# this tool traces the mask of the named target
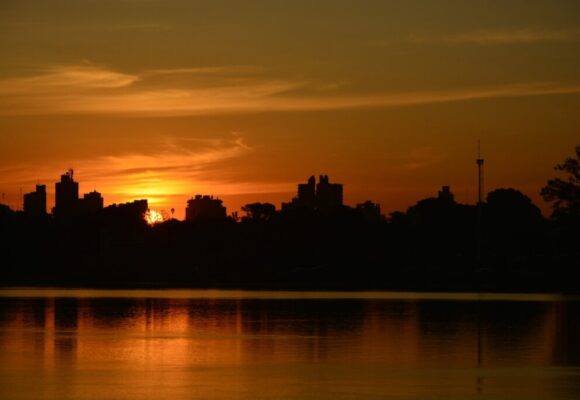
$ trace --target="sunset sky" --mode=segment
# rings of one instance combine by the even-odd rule
[[[218,195],[231,212],[250,201],[269,201],[278,204],[293,197],[297,184],[314,174],[328,174],[331,180],[345,184],[345,201],[352,205],[370,199],[380,203],[385,213],[405,209],[419,199],[436,194],[441,185],[450,185],[459,202],[476,201],[476,153],[479,138],[486,161],[486,190],[511,186],[524,192],[547,211],[537,192],[554,173],[553,166],[571,154],[580,141],[580,2],[576,0],[508,0],[492,2],[457,0],[310,1],[62,0],[3,0],[0,4],[0,189],[5,203],[17,208],[20,190],[32,192],[35,183],[45,183],[52,194],[55,182],[66,169],[73,167],[83,193],[96,189],[104,194],[106,204],[148,197],[152,209],[177,209],[176,216],[183,217],[186,199],[198,193]]]

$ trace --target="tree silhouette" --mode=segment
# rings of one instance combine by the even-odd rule
[[[249,221],[269,221],[275,216],[276,212],[276,208],[273,204],[267,203],[251,203],[242,207],[242,211],[246,213],[246,217],[244,217],[244,220]]]
[[[542,220],[541,210],[532,203],[531,199],[518,190],[511,188],[501,188],[490,192],[487,196],[487,206],[490,216],[497,219],[503,224],[509,224],[523,226],[530,224],[536,224]]]
[[[580,145],[575,147],[576,158],[568,158],[561,164],[555,165],[555,170],[567,174],[567,178],[563,179],[560,178],[550,179],[545,187],[541,191],[541,195],[547,202],[551,202],[554,212],[553,217],[558,218],[568,216],[576,217],[580,216]]]
[[[487,242],[494,252],[502,254],[529,254],[541,249],[541,234],[544,220],[539,208],[532,203],[531,199],[516,189],[510,188],[501,188],[490,192],[487,196],[487,202],[485,213],[487,236]]]

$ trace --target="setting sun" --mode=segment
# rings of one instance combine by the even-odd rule
[[[148,210],[145,215],[145,219],[148,224],[150,225],[154,225],[163,222],[165,219],[162,213],[154,210]]]

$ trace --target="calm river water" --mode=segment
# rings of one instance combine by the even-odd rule
[[[168,290],[151,291],[0,289],[0,399],[156,399],[511,399],[580,399],[580,304],[577,298],[546,295],[514,295],[371,293],[204,291]]]

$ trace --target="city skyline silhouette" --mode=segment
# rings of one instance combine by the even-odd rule
[[[221,199],[200,193],[188,199],[184,221],[160,214],[150,209],[147,199],[105,206],[101,193],[94,191],[82,195],[73,169],[66,171],[55,184],[55,208],[47,210],[46,185],[37,185],[35,191],[25,194],[25,211],[14,211],[5,205],[0,206],[0,241],[2,253],[15,266],[26,253],[24,267],[6,271],[3,285],[82,285],[159,286],[265,288],[360,289],[480,290],[575,291],[571,280],[578,266],[577,249],[580,203],[580,146],[576,146],[574,155],[555,166],[556,178],[548,180],[540,193],[553,207],[553,214],[547,219],[529,197],[514,188],[493,189],[474,205],[458,201],[450,186],[444,185],[430,197],[419,200],[407,209],[382,215],[380,205],[369,200],[354,206],[345,205],[345,188],[327,175],[313,176],[296,185],[296,194],[279,208],[268,202],[251,202],[242,207],[243,216],[235,210],[229,214]],[[481,190],[483,190],[481,158],[476,159]],[[27,253],[30,248],[36,249],[34,254]],[[54,267],[44,269],[45,262]]]
[[[218,184],[205,191],[195,191],[171,194],[160,202],[158,194],[128,195],[104,191],[97,185],[93,183],[85,183],[84,178],[95,179],[95,174],[89,170],[84,170],[85,174],[80,174],[75,168],[69,168],[68,171],[76,171],[80,180],[76,183],[83,185],[81,189],[87,195],[91,193],[100,195],[105,205],[110,205],[144,199],[148,200],[152,210],[167,215],[171,213],[171,209],[175,210],[174,217],[184,220],[186,216],[184,204],[192,198],[199,194],[217,197],[221,199],[229,210],[240,212],[243,206],[252,202],[270,202],[281,208],[292,199],[296,183],[283,184],[283,190],[272,193],[262,192],[258,189],[255,193],[231,194],[222,194],[223,191]],[[460,202],[467,204],[476,204],[478,200],[478,172],[470,165],[465,165],[461,169],[470,170],[471,174],[470,181],[465,185],[449,185],[450,179],[439,177],[436,182],[418,191],[416,196],[406,195],[404,202],[395,195],[384,196],[379,194],[377,198],[372,198],[377,204],[381,205],[385,214],[406,209],[422,197],[427,196],[439,187],[450,186],[454,188],[455,195]],[[47,210],[52,211],[56,204],[55,179],[48,177],[44,179],[36,179],[34,184],[19,184],[11,190],[2,189],[2,196],[0,203],[5,204],[15,211],[24,209],[25,195],[31,193],[29,189],[31,185],[45,186]],[[355,182],[346,183],[348,189],[344,195],[347,203],[355,206],[371,199],[370,190],[360,190],[360,185]],[[518,189],[534,200],[545,216],[549,216],[551,212],[550,204],[542,199],[537,188],[523,190]],[[151,185],[152,191],[162,191],[165,185],[162,181]],[[488,192],[496,188],[493,176],[486,184],[490,185]],[[108,184],[102,185],[105,189],[116,182],[108,179]],[[117,185],[117,190],[123,194],[123,188]],[[381,190],[386,190],[389,186],[385,184]],[[518,186],[508,184],[503,187],[511,187]],[[353,190],[359,189],[359,193],[353,194]],[[481,194],[485,200],[485,191]],[[87,192],[88,187],[93,190]],[[377,186],[381,191],[380,185]]]

